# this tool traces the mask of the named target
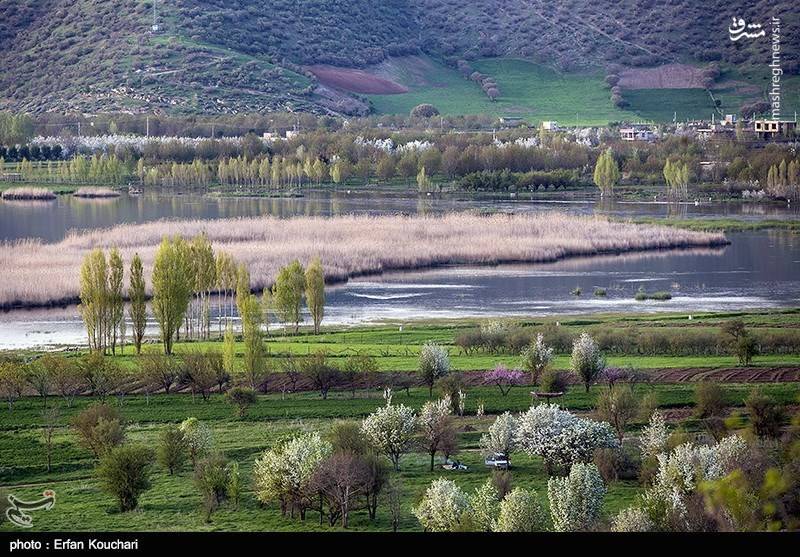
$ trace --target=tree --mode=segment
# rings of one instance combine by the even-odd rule
[[[745,404],[750,420],[750,427],[753,433],[758,437],[776,439],[780,437],[781,429],[784,418],[783,410],[773,398],[766,394],[759,388],[754,388],[745,400]]]
[[[518,419],[515,439],[516,445],[530,456],[538,456],[543,459],[549,472],[557,467],[568,469],[574,462],[590,462],[597,448],[617,448],[618,442],[613,430],[608,423],[583,419],[553,404],[541,404],[532,407],[526,412],[521,414]]]
[[[619,182],[620,176],[619,168],[615,160],[612,149],[609,148],[598,157],[595,167],[593,176],[595,184],[601,191],[602,194],[606,194],[613,195],[614,186]]]
[[[120,510],[124,512],[137,508],[139,496],[151,487],[149,475],[153,455],[151,449],[143,446],[133,445],[126,445],[114,448],[110,452],[103,456],[97,469],[97,474],[105,491],[117,498]]]
[[[654,531],[655,527],[649,515],[645,510],[638,507],[631,507],[622,510],[613,520],[611,528],[613,532],[625,533],[636,532],[649,532]]]
[[[200,458],[210,452],[213,446],[213,439],[211,430],[205,424],[194,417],[190,417],[183,421],[179,426],[179,428],[184,437],[191,462],[194,467]]]
[[[244,348],[244,366],[249,386],[254,389],[260,386],[266,370],[266,363],[264,351],[262,326],[263,322],[262,307],[254,295],[248,293],[240,303]]]
[[[422,446],[430,456],[430,471],[433,471],[435,454],[439,451],[442,440],[449,436],[454,426],[451,413],[451,402],[448,397],[435,401],[428,401],[424,403],[420,411],[417,421],[422,437]]]
[[[362,456],[347,452],[335,452],[322,461],[317,468],[312,480],[313,490],[319,493],[322,500],[326,502],[328,507],[328,519],[331,526],[340,519],[342,528],[348,528],[350,512],[356,504],[356,500],[367,493],[370,474],[365,460]]]
[[[140,376],[147,385],[153,385],[154,389],[163,389],[165,394],[169,394],[177,379],[180,373],[180,363],[176,357],[153,353],[151,354],[142,354],[137,358]]]
[[[546,530],[546,518],[535,492],[521,488],[515,488],[500,502],[499,513],[494,528],[495,532],[540,532]]]
[[[469,498],[454,481],[441,478],[433,481],[426,491],[419,505],[413,509],[413,513],[418,519],[424,530],[430,532],[452,532],[457,530],[461,524],[462,518],[469,508]]]
[[[325,297],[324,282],[324,274],[321,262],[319,258],[314,258],[305,271],[305,296],[308,309],[314,323],[314,334],[318,334],[324,314]]]
[[[559,532],[569,532],[590,531],[595,525],[600,515],[606,490],[603,480],[594,464],[574,463],[571,468],[568,477],[561,478],[551,477],[548,482],[548,496],[554,529]]]
[[[622,443],[626,427],[630,421],[638,415],[639,411],[639,403],[630,385],[622,385],[602,391],[597,400],[597,413],[599,418],[611,424],[615,430],[620,444]]]
[[[113,248],[110,253],[108,263],[108,301],[109,321],[107,330],[108,340],[106,344],[111,346],[112,354],[116,354],[116,347],[118,342],[123,336],[122,331],[124,327],[124,296],[123,292],[124,286],[124,265],[120,254],[117,248]]]
[[[184,319],[193,290],[193,275],[188,254],[188,248],[184,240],[177,238],[172,239],[164,238],[155,255],[152,279],[153,283],[153,293],[152,308],[160,329],[161,338],[164,348],[165,354],[172,355],[174,337]]]
[[[72,418],[72,426],[75,430],[79,443],[92,452],[96,458],[100,458],[117,446],[122,444],[125,439],[125,422],[117,409],[104,403],[94,403]]]
[[[225,329],[223,340],[223,368],[228,377],[233,377],[236,372],[236,345],[232,326],[228,324]]]
[[[206,352],[196,351],[186,353],[183,358],[183,368],[181,376],[181,382],[190,386],[193,396],[199,392],[204,402],[208,402],[212,389],[217,383],[217,374],[214,368],[214,361],[218,354],[210,350]],[[217,359],[221,360],[221,356]]]
[[[530,373],[532,382],[534,385],[538,384],[540,377],[548,367],[554,358],[554,349],[544,343],[544,337],[542,333],[538,333],[535,340],[522,352],[522,366]]]
[[[506,396],[510,391],[513,386],[521,384],[524,374],[518,370],[510,370],[500,363],[495,368],[495,369],[484,373],[483,378],[484,383],[490,384],[494,384],[500,389],[502,396]]]
[[[284,323],[293,323],[295,335],[299,329],[299,324],[302,319],[301,306],[306,280],[303,268],[299,261],[295,260],[287,266],[282,267],[279,271],[276,281],[273,287],[273,295],[276,311]]]
[[[137,355],[141,353],[141,347],[147,324],[146,299],[145,282],[143,274],[143,269],[142,260],[137,252],[132,259],[130,270],[130,283],[128,295],[130,301],[129,314],[133,327],[133,341]]]
[[[410,112],[410,116],[413,118],[429,118],[440,114],[439,110],[434,106],[430,104],[424,103],[414,106]]]
[[[669,434],[663,414],[656,409],[651,416],[648,425],[643,428],[639,437],[641,451],[643,459],[654,458],[666,450]]]
[[[42,399],[44,408],[47,408],[47,398],[53,388],[53,377],[51,369],[48,365],[48,357],[43,363],[41,358],[31,362],[24,367],[24,373],[25,379],[28,384]]]
[[[79,369],[74,360],[55,354],[45,354],[39,360],[42,366],[50,370],[52,388],[63,398],[69,408],[70,408],[75,397],[82,392],[84,386]]]
[[[493,530],[497,514],[499,513],[500,496],[490,477],[485,483],[478,487],[472,495],[468,497],[469,506],[467,511],[469,526],[478,531],[488,532]]]
[[[105,256],[102,250],[98,248],[93,250],[84,257],[80,272],[80,305],[79,309],[87,331],[90,350],[105,352],[106,348],[109,307],[108,278],[108,268]]]
[[[321,462],[331,454],[332,450],[331,444],[322,439],[318,432],[310,432],[301,434],[281,442],[263,453],[255,462],[253,469],[253,478],[255,494],[258,500],[263,503],[275,501],[279,503],[283,515],[289,512],[294,516],[295,511],[299,511],[301,518],[305,518],[305,511],[311,504],[311,499],[314,494],[309,488],[315,473]]]
[[[323,400],[327,400],[328,392],[334,387],[339,384],[341,377],[339,370],[335,366],[328,362],[327,354],[323,351],[317,351],[316,353],[303,359],[300,366],[301,372],[320,393]]]
[[[233,473],[234,469],[226,458],[221,453],[213,453],[198,461],[195,469],[194,480],[202,499],[206,523],[210,521],[212,513],[227,500],[232,483],[238,483],[238,465],[235,469],[235,477]]]
[[[450,369],[450,364],[449,355],[446,349],[432,342],[427,342],[423,346],[420,352],[419,361],[419,373],[425,385],[429,386],[429,396],[432,396],[433,387],[437,380],[448,374]]]
[[[22,364],[20,362],[10,359],[0,360],[0,391],[7,402],[9,411],[12,412],[14,402],[22,397],[25,387],[25,377]]]
[[[418,189],[418,191],[424,193],[429,192],[431,187],[432,183],[426,172],[425,166],[420,167],[420,168],[416,178]]]
[[[399,470],[400,458],[410,449],[417,422],[413,409],[402,405],[388,405],[380,408],[363,420],[361,428],[366,439],[378,453],[388,456],[394,466],[395,470]]]
[[[61,417],[60,409],[55,405],[54,407],[44,409],[42,413],[42,421],[43,423],[42,434],[46,452],[47,464],[47,473],[51,472],[53,441],[53,437],[56,429],[58,428]]]
[[[588,392],[591,384],[595,382],[605,368],[606,364],[598,346],[588,333],[582,333],[580,337],[574,341],[571,359],[571,369],[583,382],[585,386],[586,392]]]
[[[157,452],[157,459],[160,464],[168,470],[169,476],[180,471],[184,465],[188,456],[188,441],[178,425],[169,425],[159,434],[159,442]]]
[[[237,415],[240,419],[244,417],[249,406],[257,403],[257,397],[256,393],[252,388],[240,387],[233,387],[226,392],[225,395],[226,401],[237,408]]]
[[[510,464],[511,453],[515,448],[516,441],[517,419],[509,412],[506,412],[496,417],[492,425],[488,428],[487,433],[482,435],[480,443],[481,448],[486,456],[494,455],[496,453],[506,455]]]

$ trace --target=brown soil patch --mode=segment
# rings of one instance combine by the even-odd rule
[[[316,65],[307,67],[316,77],[324,85],[355,93],[368,94],[398,94],[408,92],[408,88],[396,82],[374,75],[363,70],[322,65]]]
[[[703,88],[703,68],[682,64],[668,64],[652,68],[628,68],[619,73],[620,79],[618,85],[624,89],[662,89]]]
[[[665,383],[676,383],[704,381],[734,383],[760,383],[793,382],[800,381],[800,367],[734,367],[730,368],[676,368],[657,370],[648,370],[648,375],[654,382]]]

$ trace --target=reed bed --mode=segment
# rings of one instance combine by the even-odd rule
[[[110,198],[119,197],[121,194],[117,191],[110,188],[102,187],[81,187],[75,191],[73,195],[76,197],[85,198]]]
[[[93,248],[118,246],[127,265],[136,251],[142,256],[146,273],[150,273],[155,250],[164,236],[180,235],[188,238],[205,231],[216,250],[225,250],[249,266],[253,288],[258,290],[272,283],[279,267],[296,258],[304,264],[317,255],[321,257],[328,282],[343,281],[350,277],[393,270],[418,269],[451,264],[490,265],[494,264],[549,262],[572,256],[590,256],[606,253],[694,247],[710,247],[727,243],[723,234],[688,231],[671,227],[612,222],[604,218],[550,213],[543,215],[498,215],[450,214],[443,216],[377,216],[303,217],[284,219],[265,217],[218,220],[161,221],[72,234],[58,243],[48,244],[30,240],[0,245],[0,267],[5,270],[0,286],[0,306],[43,305],[74,300],[77,296],[79,268],[83,257]]]
[[[56,199],[56,194],[53,192],[45,188],[31,187],[13,187],[2,192],[2,199],[7,200],[18,200],[35,201],[52,200]]]

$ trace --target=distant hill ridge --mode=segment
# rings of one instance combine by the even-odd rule
[[[518,57],[553,66],[562,71],[587,70],[603,71],[610,66],[650,66],[679,62],[725,62],[745,66],[766,64],[770,52],[768,40],[730,41],[727,28],[733,15],[765,24],[770,16],[779,16],[786,31],[782,36],[784,70],[796,74],[798,66],[800,14],[791,1],[743,0],[676,1],[666,4],[655,0],[569,0],[562,2],[535,0],[385,0],[179,0],[156,4],[157,32],[153,32],[152,0],[0,0],[0,108],[30,111],[76,111],[87,112],[161,110],[178,113],[292,110],[362,114],[369,109],[364,98],[329,87],[322,87],[307,67],[323,65],[364,68],[395,56],[424,53],[453,65],[458,60],[491,57]]]

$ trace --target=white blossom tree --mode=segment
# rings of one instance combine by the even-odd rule
[[[399,405],[388,405],[380,408],[363,420],[361,429],[367,441],[380,453],[388,456],[394,466],[395,470],[399,470],[399,460],[411,447],[413,436],[416,430],[417,420],[413,409],[401,404]]]
[[[494,531],[501,532],[536,532],[546,530],[546,517],[534,491],[517,487],[507,494],[500,504],[498,517],[494,526]]]
[[[469,507],[468,512],[472,526],[478,531],[488,532],[493,530],[494,524],[499,511],[500,497],[498,491],[490,479],[477,488],[473,494],[469,496]]]
[[[556,467],[567,468],[576,462],[590,462],[597,448],[618,448],[618,441],[614,431],[608,423],[580,418],[554,404],[543,404],[532,407],[518,418],[515,440],[517,446],[531,456],[538,456],[544,459],[549,473]]]
[[[296,509],[304,519],[310,496],[307,487],[319,465],[332,451],[332,445],[322,438],[318,432],[310,432],[293,437],[264,452],[254,463],[253,478],[256,497],[263,503],[278,501],[283,515],[288,511],[294,515]]]
[[[449,396],[446,396],[437,401],[429,401],[423,404],[417,419],[417,423],[423,439],[423,446],[430,456],[430,470],[433,471],[435,455],[438,451],[443,441],[445,441],[447,436],[451,434],[453,428],[451,416],[451,400]]]
[[[419,372],[423,381],[429,388],[429,396],[432,396],[432,390],[434,385],[437,380],[447,375],[450,370],[450,361],[448,351],[443,347],[433,342],[429,342],[424,344],[420,352],[419,361]]]
[[[590,531],[598,520],[602,507],[606,489],[598,470],[594,464],[577,463],[573,464],[567,477],[551,477],[548,482],[548,495],[553,525],[556,531],[565,532]]]
[[[659,410],[655,410],[651,416],[648,425],[643,428],[639,438],[642,457],[647,458],[656,457],[665,450],[669,435],[663,415]]]
[[[499,415],[481,438],[480,444],[485,456],[489,456],[498,453],[506,455],[510,461],[510,454],[515,448],[515,438],[517,427],[517,419],[509,412],[505,412]]]
[[[211,431],[206,424],[194,417],[191,417],[184,420],[179,426],[181,432],[186,443],[192,464],[195,465],[201,457],[210,452],[213,446],[213,436]]]
[[[433,481],[426,491],[419,505],[412,510],[425,531],[434,532],[451,532],[459,529],[464,513],[469,509],[469,498],[460,487],[451,480],[440,478]]]
[[[554,349],[545,343],[543,333],[539,333],[534,341],[527,347],[523,351],[521,355],[523,367],[530,373],[533,384],[538,384],[540,377],[550,364],[554,357]]]
[[[655,526],[648,513],[643,509],[639,507],[630,507],[621,511],[613,520],[611,530],[614,532],[626,533],[624,532],[649,532],[654,531]]]
[[[605,368],[606,364],[598,346],[592,337],[587,333],[582,333],[579,338],[574,341],[571,359],[571,369],[583,382],[587,393],[591,385],[595,382]]]

